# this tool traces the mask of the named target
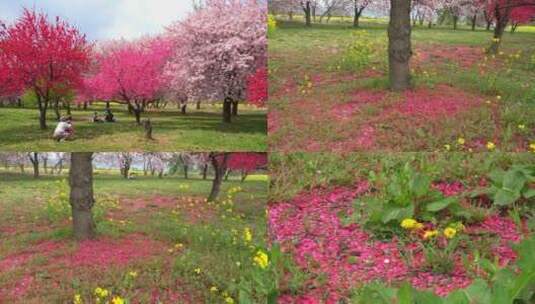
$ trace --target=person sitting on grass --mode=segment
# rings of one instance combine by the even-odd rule
[[[93,121],[95,123],[103,123],[104,121],[99,117],[97,112],[94,112]]]
[[[71,139],[74,134],[74,129],[72,123],[72,119],[69,115],[68,117],[62,117],[54,131],[53,138],[57,141],[59,142]]]
[[[106,111],[105,117],[105,121],[108,122],[114,122],[116,121],[113,114],[109,108],[108,108],[104,111]]]

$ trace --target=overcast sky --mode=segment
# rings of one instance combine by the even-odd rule
[[[191,0],[0,0],[0,19],[9,24],[15,20],[21,14],[23,7],[34,8],[40,11],[46,12],[52,21],[55,16],[59,16],[78,28],[91,40],[100,40],[125,38],[130,39],[161,32],[163,28],[176,20],[183,19],[192,9]]]

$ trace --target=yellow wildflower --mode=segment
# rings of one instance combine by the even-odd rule
[[[253,259],[256,264],[261,268],[263,269],[267,268],[267,267],[269,263],[269,259],[267,254],[260,250],[259,250]]]
[[[415,220],[410,218],[405,218],[401,223],[401,227],[408,230],[416,228],[416,225],[419,223]]]
[[[438,231],[436,230],[428,230],[430,231],[425,231],[425,232],[423,236],[424,239],[428,239],[434,237],[438,235]]]
[[[81,297],[81,295],[80,294],[76,294],[74,297],[73,302],[75,304],[81,304],[83,303]]]
[[[460,145],[464,145],[465,143],[465,139],[461,137],[459,139],[458,137],[457,143]]]
[[[137,273],[136,271],[131,271],[127,274],[133,278],[136,278],[138,274]]]
[[[496,146],[495,145],[494,143],[489,141],[490,142],[487,142],[486,146],[488,150],[494,150]]]
[[[201,273],[201,269],[199,268],[195,268],[194,271],[196,274],[200,274]]]
[[[125,303],[124,299],[120,298],[122,297],[117,296],[113,298],[111,303],[114,304],[123,304]]]
[[[225,303],[229,304],[233,304],[234,302],[233,298],[231,297],[226,297],[225,299]]]
[[[502,96],[501,98],[501,95],[497,95],[496,98],[497,100],[501,100]]]
[[[244,240],[247,242],[251,242],[252,240],[252,235],[251,231],[248,227],[244,229]]]
[[[451,148],[452,147],[448,144],[445,144],[444,147],[448,152]]]
[[[518,127],[520,130],[524,130],[525,129],[525,125],[523,124],[519,124]]]
[[[531,150],[531,151],[535,153],[535,143],[531,143],[529,146]]]
[[[450,239],[454,237],[457,233],[457,230],[453,228],[449,227],[445,229],[443,233],[445,237]]]
[[[216,286],[212,286],[210,289],[210,293],[211,292],[213,293],[218,292],[218,288]]]
[[[104,298],[108,296],[109,294],[108,290],[106,289],[102,289],[104,288],[97,287],[94,292],[97,297]]]

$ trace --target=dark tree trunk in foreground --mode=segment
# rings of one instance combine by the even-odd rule
[[[184,174],[184,178],[187,179],[188,179],[188,171],[189,167],[188,165],[184,165],[183,168]]]
[[[215,174],[210,194],[207,201],[215,201],[219,194],[222,181],[225,174],[227,163],[228,157],[228,153],[219,154],[214,153],[210,157],[212,165],[214,169],[214,174]]]
[[[494,15],[496,22],[494,30],[492,43],[487,52],[491,54],[495,54],[498,53],[499,47],[501,43],[504,31],[508,23],[508,17],[510,13],[511,8],[506,8],[503,12],[499,5],[497,5],[494,11]]]
[[[307,27],[311,26],[311,8],[310,1],[306,1],[305,6],[303,8],[305,15],[305,19],[306,25]]]
[[[238,114],[238,108],[239,102],[237,100],[233,100],[235,101],[232,101],[232,116],[237,116]]]
[[[144,121],[145,139],[150,140],[154,139],[153,138],[152,134],[153,130],[153,127],[150,119],[148,119]]]
[[[410,75],[409,62],[412,54],[411,47],[411,29],[410,18],[411,0],[391,0],[390,20],[388,29],[389,45],[388,51],[389,53],[389,70],[390,86],[393,91],[402,91],[410,88]]]
[[[72,209],[72,213],[74,237],[78,240],[82,240],[93,239],[95,236],[95,225],[91,209],[94,205],[93,188],[93,183],[92,152],[73,152],[71,155],[71,163],[69,175],[70,195],[70,202]]]
[[[227,123],[231,123],[231,117],[232,115],[231,111],[233,99],[229,97],[227,97],[224,99],[223,106],[223,122]]]
[[[39,178],[40,175],[39,170],[39,154],[36,152],[30,152],[32,153],[28,153],[28,155],[29,159],[33,166],[33,177],[35,178]]]
[[[54,103],[54,110],[56,117],[56,121],[59,121],[61,117],[61,115],[59,107],[59,98],[55,98]]]

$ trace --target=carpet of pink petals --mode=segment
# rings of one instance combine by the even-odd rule
[[[406,246],[401,250],[414,250],[414,256],[410,266],[402,259],[398,240],[394,239],[388,242],[375,240],[357,224],[343,225],[338,215],[353,213],[353,199],[369,190],[368,182],[361,182],[352,187],[339,187],[328,190],[324,189],[316,189],[306,193],[302,193],[290,201],[271,204],[269,211],[269,229],[270,241],[279,243],[284,251],[292,254],[297,265],[312,276],[301,295],[284,295],[279,299],[279,303],[298,303],[302,304],[323,303],[336,303],[347,296],[348,290],[363,283],[377,280],[388,283],[393,283],[409,280],[416,288],[432,290],[439,295],[443,296],[456,289],[467,287],[472,280],[463,267],[460,258],[451,274],[436,274],[422,267],[424,256],[416,244]],[[512,242],[518,242],[520,238],[514,223],[508,219],[500,216],[491,216],[479,224],[467,227],[467,233],[479,229],[499,235],[501,239],[494,252],[502,263],[514,260],[516,256],[510,246]],[[454,195],[465,189],[460,182],[447,183],[441,182],[432,186],[448,195]],[[319,276],[327,279],[318,282]]]

